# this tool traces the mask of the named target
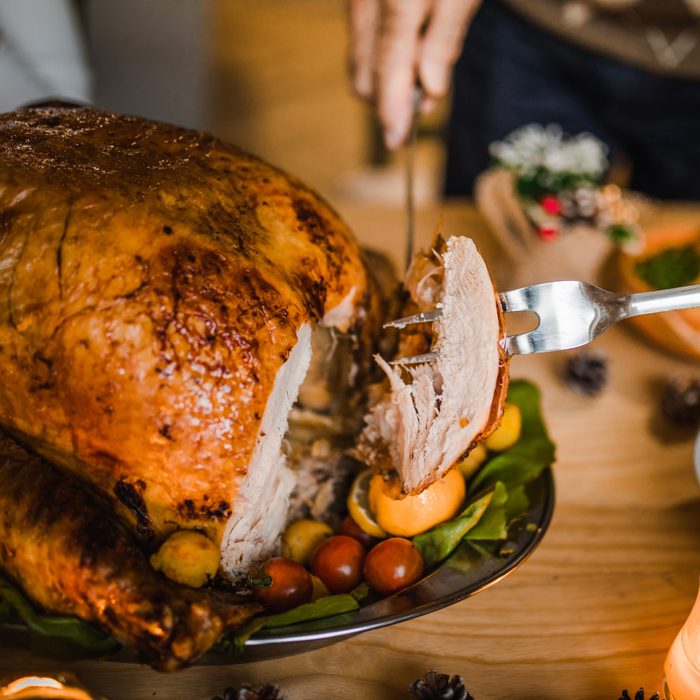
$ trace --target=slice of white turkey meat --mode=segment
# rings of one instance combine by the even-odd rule
[[[221,561],[224,572],[231,577],[247,569],[254,563],[271,555],[277,547],[281,533],[286,523],[290,496],[296,482],[295,475],[287,465],[282,449],[282,442],[288,427],[288,417],[308,370],[311,358],[311,325],[305,324],[299,328],[297,343],[286,361],[277,372],[272,391],[267,401],[258,435],[258,440],[246,474],[240,482],[235,511],[228,523],[222,540]]]
[[[436,362],[410,367],[393,367],[380,357],[375,358],[389,379],[389,391],[367,416],[359,451],[364,460],[379,471],[386,473],[388,467],[397,474],[403,493],[418,493],[445,474],[463,456],[496,428],[501,414],[507,386],[508,362],[501,343],[505,334],[503,318],[497,294],[485,263],[473,241],[465,237],[452,237],[431,259],[424,256],[417,260],[407,277],[414,302],[424,311],[428,301],[442,310],[442,320],[432,324],[432,350],[438,353]]]

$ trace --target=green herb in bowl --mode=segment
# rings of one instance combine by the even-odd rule
[[[660,252],[636,263],[635,268],[635,273],[653,289],[658,290],[666,289],[688,285],[695,282],[700,274],[700,255],[693,244],[689,244],[684,246],[667,248]]]

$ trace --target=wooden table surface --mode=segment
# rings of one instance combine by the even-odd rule
[[[106,661],[77,663],[69,667],[90,687],[113,700],[144,700],[152,698],[204,700],[241,681],[278,683],[291,700],[397,700],[407,698],[407,686],[429,668],[463,676],[475,700],[617,699],[621,688],[660,690],[664,656],[695,600],[700,572],[700,490],[693,471],[692,435],[671,439],[658,429],[659,383],[674,373],[700,373],[700,367],[658,352],[622,326],[609,330],[596,344],[608,354],[610,381],[600,397],[583,399],[560,382],[561,354],[514,359],[511,375],[531,378],[542,387],[547,424],[557,446],[555,514],[542,544],[522,566],[495,586],[453,607],[396,626],[375,631],[317,651],[280,660],[224,667],[196,667],[174,675],[162,675],[140,666]],[[361,240],[403,259],[399,241],[404,225],[400,209],[351,207],[339,207]],[[454,204],[442,208],[444,233],[469,233],[484,242],[484,225],[467,205]],[[32,657],[28,652],[0,650],[0,676],[65,668],[66,664]],[[419,211],[420,239],[427,242],[434,230],[438,211]]]

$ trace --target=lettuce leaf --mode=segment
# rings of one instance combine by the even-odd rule
[[[527,485],[523,484],[512,488],[508,490],[508,498],[506,506],[507,521],[509,523],[524,514],[529,509],[530,501],[526,489]]]
[[[246,641],[254,634],[262,629],[271,628],[288,627],[302,623],[333,617],[354,611],[359,608],[358,599],[366,595],[366,586],[365,593],[355,594],[357,593],[331,595],[322,597],[313,602],[301,605],[288,611],[272,615],[256,617],[247,624],[242,630],[225,638],[214,647],[213,651],[235,655],[242,653]]]
[[[20,621],[29,628],[34,638],[51,639],[68,645],[75,650],[97,655],[113,653],[119,646],[117,642],[92,626],[75,617],[56,616],[37,613],[25,596],[14,586],[5,579],[0,577],[0,610],[3,616],[0,622]]]
[[[508,507],[509,495],[507,490],[503,483],[499,481],[495,484],[491,501],[486,511],[476,525],[469,530],[465,535],[465,539],[472,540],[499,540],[506,539],[508,535],[508,526],[510,521],[507,508]]]
[[[516,488],[535,480],[555,459],[555,448],[548,435],[541,412],[540,392],[533,383],[523,380],[511,381],[508,392],[508,401],[518,406],[522,417],[522,431],[518,442],[511,448],[491,458],[475,475],[469,485],[469,492],[476,493],[500,481],[510,493]],[[522,489],[518,495],[521,500],[523,493]]]
[[[441,524],[426,532],[416,536],[412,540],[414,544],[420,551],[423,557],[425,568],[429,570],[448,557],[456,548],[468,532],[477,525],[488,508],[495,493],[495,489],[491,489],[471,502],[456,518]]]

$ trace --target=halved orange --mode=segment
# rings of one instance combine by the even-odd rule
[[[451,469],[443,478],[436,481],[419,494],[395,498],[385,487],[384,481],[380,475],[371,476],[369,487],[368,502],[377,526],[382,530],[396,536],[411,537],[426,531],[438,524],[455,516],[463,503],[466,491],[465,482],[458,469]]]

